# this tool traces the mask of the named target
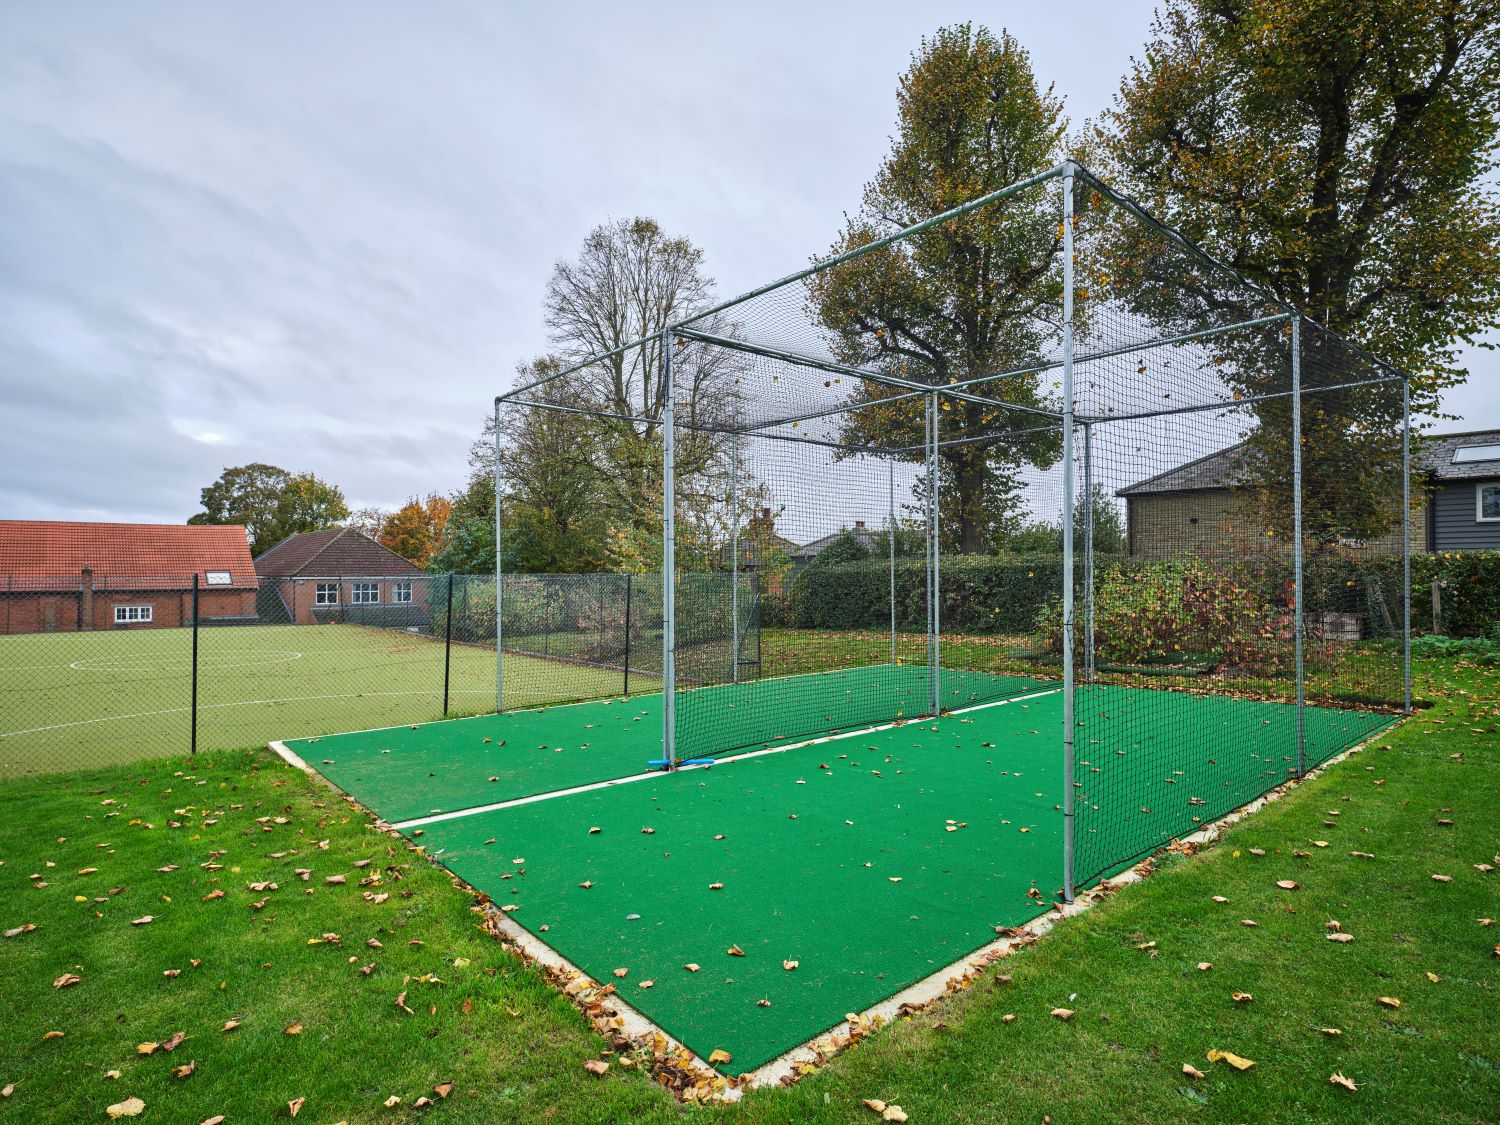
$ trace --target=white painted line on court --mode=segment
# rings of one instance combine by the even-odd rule
[[[653,770],[642,773],[499,802],[392,823],[391,828],[402,831],[480,814],[667,776],[664,770]],[[863,736],[896,728],[936,721],[934,716],[861,728],[714,760],[712,765],[683,766],[675,773],[704,769],[845,739]],[[1018,703],[1059,693],[1062,689],[1056,688],[945,712],[944,717],[967,714],[976,711]]]

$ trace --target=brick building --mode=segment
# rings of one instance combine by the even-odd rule
[[[352,528],[334,528],[289,536],[256,558],[254,564],[262,584],[260,611],[263,619],[299,624],[346,622],[401,628],[421,628],[427,626],[428,579],[424,572],[406,559]]]
[[[172,525],[13,520],[0,520],[0,634],[178,627],[191,622],[193,576],[199,577],[199,620],[254,622],[257,582],[244,527],[236,525]]]

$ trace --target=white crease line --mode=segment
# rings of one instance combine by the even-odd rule
[[[643,773],[474,807],[391,823],[393,830],[402,831],[494,811],[661,777],[666,771],[653,770]],[[932,717],[877,725],[758,750],[714,760],[712,764],[679,767],[678,772],[704,769],[835,741],[935,721]],[[946,712],[943,717],[966,714],[976,711],[1043,697],[1058,693],[1062,689],[1049,689],[1042,691]]]

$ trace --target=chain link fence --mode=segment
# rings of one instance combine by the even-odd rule
[[[494,575],[426,574],[269,578],[235,587],[208,586],[203,575],[78,575],[0,581],[0,776],[19,776],[108,765],[135,760],[259,746],[273,740],[423,722],[496,710],[498,687],[508,709],[660,690],[661,626],[659,575],[518,575],[505,577],[505,684],[497,684],[495,589]]]

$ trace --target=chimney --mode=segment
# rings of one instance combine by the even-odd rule
[[[93,623],[94,581],[93,571],[90,566],[83,566],[81,573],[81,577],[78,630],[87,631],[92,629]]]
[[[763,507],[761,516],[763,520],[770,521],[771,517],[771,511],[770,507]]]
[[[866,526],[865,520],[855,520],[855,530],[864,530]]]

